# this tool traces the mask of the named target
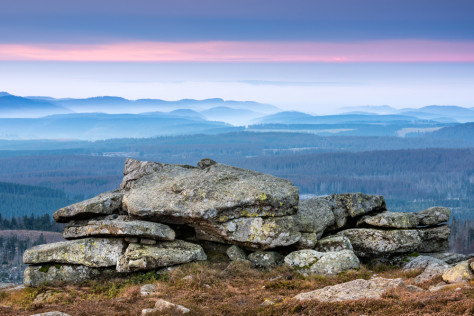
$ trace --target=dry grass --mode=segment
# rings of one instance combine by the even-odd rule
[[[407,284],[412,284],[417,272],[405,273],[399,269],[377,269],[377,273],[366,268],[332,277],[316,277],[303,278],[286,268],[282,267],[267,271],[255,270],[242,262],[237,264],[217,263],[193,263],[176,268],[165,275],[160,276],[150,273],[124,280],[117,280],[103,283],[91,282],[81,287],[70,286],[59,289],[45,288],[29,289],[13,292],[4,292],[0,296],[0,315],[29,315],[41,312],[57,310],[73,315],[140,315],[142,308],[152,308],[157,297],[188,307],[196,315],[383,315],[474,315],[474,287],[455,290],[457,286],[437,292],[412,293],[403,288],[387,292],[381,299],[334,303],[323,303],[316,301],[298,302],[291,299],[296,294],[360,278],[367,279],[374,275],[391,278],[402,277]],[[159,291],[155,297],[142,298],[139,293],[140,284],[155,283]],[[423,289],[440,282],[439,278],[421,285]],[[264,306],[260,304],[268,299],[275,305]]]

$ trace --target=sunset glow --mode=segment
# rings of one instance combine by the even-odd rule
[[[355,62],[474,62],[474,42],[454,42],[415,40],[387,40],[385,41],[375,41],[348,43],[310,42],[241,42],[221,41],[199,42],[135,42],[87,45],[80,44],[0,44],[0,60],[7,61],[65,61],[88,62],[321,62],[330,63]]]

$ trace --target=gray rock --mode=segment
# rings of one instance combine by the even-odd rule
[[[337,230],[348,226],[350,223],[349,219],[358,217],[365,214],[386,211],[386,204],[383,196],[377,195],[368,195],[360,193],[346,193],[344,194],[332,194],[329,198],[335,218],[335,225],[327,228],[330,230]]]
[[[25,251],[23,257],[23,263],[28,264],[58,263],[83,265],[90,267],[106,267],[115,266],[120,255],[121,256],[126,245],[122,239],[112,238],[86,238],[70,241],[53,243],[36,246]]]
[[[378,299],[387,291],[391,289],[405,286],[401,278],[396,279],[374,278],[369,280],[360,279],[327,287],[309,292],[299,294],[294,298],[300,301],[303,301],[315,299],[322,302],[335,302],[351,300],[368,299]]]
[[[447,226],[434,227],[434,228],[403,230],[384,230],[368,228],[349,229],[339,232],[338,235],[347,237],[350,241],[356,254],[363,257],[385,255],[408,253],[417,251],[422,252],[441,251],[445,249],[447,244],[450,230]]]
[[[88,237],[98,236],[129,237],[138,237],[148,239],[171,241],[175,239],[175,232],[168,226],[163,224],[152,222],[132,219],[128,216],[115,214],[108,216],[94,219],[73,221],[66,226],[63,232],[63,237],[66,239],[74,239]]]
[[[335,218],[332,207],[330,201],[330,197],[316,197],[307,200],[303,200],[299,202],[298,211],[295,217],[299,225],[299,231],[306,233],[315,233],[317,239],[321,237],[326,228],[335,224]]]
[[[196,261],[208,260],[201,246],[180,240],[176,240],[171,242],[161,242],[156,245],[130,244],[127,248],[124,255],[119,258],[117,265],[117,271],[122,272],[127,272],[148,270]]]
[[[424,271],[414,279],[415,283],[421,283],[443,275],[443,273],[450,269],[450,265],[441,260],[432,257],[424,256],[418,256],[407,264],[405,265],[404,270],[407,271],[420,270]]]
[[[418,229],[419,235],[422,241],[421,245],[415,250],[418,252],[440,252],[445,251],[449,249],[449,241],[448,241],[450,233],[450,228],[446,225],[436,227],[423,229]]]
[[[464,261],[460,263],[446,271],[442,276],[443,280],[448,283],[451,283],[466,282],[470,280],[474,280],[474,273],[470,268],[469,264],[470,265],[469,261]]]
[[[250,262],[252,266],[259,268],[271,268],[277,266],[279,263],[283,258],[283,256],[276,252],[270,251],[257,251],[248,255],[248,259]]]
[[[299,208],[296,218],[299,224],[301,232],[316,233],[318,239],[327,230],[338,230],[349,225],[351,218],[355,218],[361,215],[376,212],[386,211],[386,205],[383,197],[376,195],[367,195],[360,193],[347,193],[345,194],[334,194],[330,196],[317,197],[302,201],[300,201]]]
[[[360,263],[352,250],[345,250],[334,252],[321,252],[306,249],[293,252],[286,256],[284,260],[285,264],[294,269],[298,273],[302,275],[307,276],[312,274],[323,275],[337,274],[352,269],[359,269]]]
[[[140,161],[133,159],[127,158],[125,162],[124,170],[123,172],[124,176],[121,184],[119,189],[130,189],[136,181],[161,169],[165,164],[154,162],[144,161]]]
[[[370,226],[375,227],[398,228],[404,229],[409,228],[413,228],[417,227],[419,222],[418,218],[415,213],[389,212],[384,212],[373,216],[365,216],[360,219],[357,223],[356,227],[366,227]]]
[[[317,243],[317,240],[318,238],[316,233],[303,233],[305,232],[301,233],[301,237],[297,243],[293,245],[298,249],[314,249]]]
[[[231,261],[240,260],[247,260],[247,258],[246,254],[242,249],[235,245],[233,245],[227,249],[226,253]]]
[[[155,295],[156,293],[156,286],[153,284],[146,284],[140,287],[140,292],[141,296],[148,296]]]
[[[114,269],[104,269],[92,268],[80,265],[63,265],[56,264],[52,265],[41,265],[29,266],[25,269],[24,276],[24,285],[28,287],[37,287],[40,285],[58,286],[66,283],[69,284],[79,284],[87,280],[106,278],[118,275],[117,274]]]
[[[468,256],[463,254],[458,253],[446,252],[437,252],[435,253],[421,253],[420,255],[436,258],[445,262],[449,264],[453,264],[458,263],[462,261],[468,260]]]
[[[178,224],[187,224],[191,226],[198,227],[210,235],[225,239],[229,242],[255,248],[267,248],[287,245],[296,242],[300,237],[296,226],[288,216],[293,215],[297,211],[298,199],[298,189],[289,181],[260,173],[215,163],[202,162],[200,168],[178,165],[159,164],[154,171],[136,180],[123,197],[123,208],[133,216],[149,218],[165,223]],[[266,231],[246,231],[251,226],[264,228],[272,226],[273,234]],[[284,224],[284,231],[274,226]],[[129,162],[129,164],[138,166],[139,162]],[[233,220],[242,220],[237,223]]]
[[[343,236],[339,236],[335,235],[336,236],[329,236],[319,240],[316,245],[315,251],[316,250],[322,252],[331,252],[343,250],[353,250],[353,248],[351,244],[349,239]]]
[[[95,197],[57,210],[53,215],[54,220],[59,223],[65,223],[72,220],[85,219],[117,213],[120,210],[122,202],[122,193],[115,191],[103,193]]]
[[[162,299],[158,299],[155,304],[154,311],[157,312],[161,312],[166,310],[170,310],[170,309],[177,313],[186,314],[190,312],[191,311],[187,308],[181,305],[179,305],[166,301]]]
[[[357,223],[357,227],[373,227],[396,228],[402,229],[413,228],[420,226],[433,226],[449,221],[450,210],[443,207],[432,207],[425,210],[418,212],[405,213],[399,212],[385,212],[370,216],[363,216]]]
[[[266,249],[291,245],[299,241],[301,237],[301,233],[297,231],[297,226],[292,216],[264,218],[259,217],[234,219],[221,224],[215,224],[219,231],[217,233],[228,241],[248,248],[259,249]]]
[[[417,286],[413,285],[407,285],[406,288],[409,292],[423,292],[425,291],[421,288]]]
[[[426,210],[415,213],[417,216],[419,223],[419,225],[424,226],[431,226],[443,223],[448,221],[451,213],[449,209],[444,207],[433,207],[426,209]]]

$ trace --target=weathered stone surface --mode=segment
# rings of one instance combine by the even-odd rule
[[[316,233],[303,233],[305,232],[301,233],[301,237],[298,241],[298,242],[293,245],[298,249],[314,249],[316,245],[317,241],[318,238]]]
[[[154,313],[172,309],[173,311],[178,313],[185,314],[189,313],[190,311],[189,309],[181,305],[179,305],[166,301],[162,299],[158,299],[155,304],[154,311],[156,312]]]
[[[418,212],[405,213],[399,212],[384,212],[371,216],[363,216],[357,223],[357,227],[373,227],[396,228],[404,229],[413,228],[420,226],[433,226],[449,221],[450,210],[443,207],[432,207],[425,210]]]
[[[285,217],[263,218],[259,217],[234,219],[224,223],[215,225],[219,230],[219,234],[224,238],[230,242],[238,244],[248,248],[261,249],[267,249],[282,246],[287,246],[296,243],[301,237],[301,233],[297,231],[297,226],[292,216],[283,216]]]
[[[368,195],[360,193],[346,193],[344,194],[332,194],[329,198],[335,218],[335,225],[328,227],[329,230],[336,229],[340,229],[347,226],[350,221],[348,220],[365,214],[386,211],[386,204],[383,196],[377,195]]]
[[[445,262],[449,264],[460,263],[458,262],[464,261],[468,259],[468,256],[463,254],[458,253],[446,252],[438,252],[434,253],[420,253],[420,255],[436,258]]]
[[[437,252],[446,251],[449,247],[449,241],[448,241],[450,233],[450,228],[446,225],[436,227],[423,229],[418,229],[419,235],[422,241],[421,245],[415,251],[422,252]]]
[[[431,226],[443,223],[448,221],[451,213],[449,209],[444,207],[432,207],[425,210],[418,212],[415,213],[417,216],[419,223],[419,225],[424,226]]]
[[[401,278],[395,279],[375,278],[369,280],[359,279],[352,281],[331,286],[324,287],[324,288],[305,293],[298,294],[295,299],[302,301],[316,299],[323,302],[333,302],[363,299],[379,299],[384,293],[390,289],[396,288],[401,286],[405,286]]]
[[[413,213],[391,212],[384,212],[373,216],[365,216],[360,219],[357,223],[357,227],[365,227],[372,226],[376,227],[397,228],[405,229],[408,228],[413,228],[417,227],[419,222],[417,216]]]
[[[229,243],[235,243],[254,248],[267,248],[287,245],[296,242],[300,237],[297,227],[288,217],[296,212],[298,203],[298,189],[289,181],[260,173],[241,169],[217,163],[210,163],[206,161],[201,163],[199,168],[189,166],[177,165],[159,164],[154,171],[136,180],[123,197],[123,208],[132,215],[147,218],[152,218],[163,223],[180,224],[188,224],[199,228],[209,234],[226,239]],[[251,226],[255,227],[260,226],[259,231],[245,231]],[[270,226],[276,231],[272,233],[265,231],[265,226]],[[141,162],[129,162],[130,165],[139,165]],[[284,225],[279,232],[275,225]],[[238,223],[234,220],[243,220]]]
[[[247,260],[247,256],[245,252],[242,249],[235,245],[233,245],[226,250],[226,253],[231,261],[240,260]]]
[[[54,221],[61,223],[65,223],[72,220],[85,219],[117,213],[121,207],[123,194],[117,191],[113,191],[109,192],[103,193],[95,197],[57,210],[53,215]]]
[[[201,246],[180,240],[176,240],[171,242],[161,242],[156,245],[130,244],[127,248],[124,255],[119,258],[117,265],[117,271],[122,272],[126,272],[148,270],[196,261],[207,260],[207,256]]]
[[[140,287],[140,295],[145,297],[148,296],[155,295],[156,293],[156,286],[153,284],[146,284]]]
[[[124,175],[122,182],[119,189],[130,189],[136,181],[161,169],[165,164],[155,162],[145,161],[140,161],[133,159],[126,159],[123,173]]]
[[[276,252],[270,251],[257,251],[248,255],[248,260],[251,262],[252,266],[260,268],[269,268],[274,267],[279,264],[279,263],[283,258],[283,256]]]
[[[442,277],[445,282],[452,283],[463,282],[467,281],[472,280],[474,279],[474,273],[470,268],[469,263],[468,261],[464,261],[460,263],[446,271],[442,276]]]
[[[92,268],[80,265],[73,265],[47,264],[45,265],[28,266],[25,270],[24,275],[24,285],[30,287],[36,287],[43,284],[44,285],[56,286],[67,283],[68,284],[79,284],[87,280],[109,277],[116,275],[115,269],[104,269]]]
[[[317,197],[302,201],[300,201],[299,208],[297,215],[295,216],[300,227],[300,231],[310,233],[312,232],[317,234],[319,239],[325,230],[337,230],[346,226],[350,223],[351,219],[359,216],[365,214],[376,212],[386,211],[386,205],[383,197],[376,195],[367,195],[360,193],[348,193],[344,194],[334,194],[329,196]]]
[[[316,233],[316,238],[320,238],[326,228],[335,224],[335,218],[329,198],[330,197],[316,197],[307,200],[303,200],[299,202],[298,211],[295,218],[299,225],[299,231],[307,233]]]
[[[85,265],[91,267],[106,267],[115,266],[120,255],[122,255],[125,245],[123,239],[113,238],[86,238],[70,241],[53,243],[36,246],[25,251],[23,257],[23,263],[28,264],[59,263]]]
[[[321,239],[317,242],[315,250],[322,252],[331,252],[345,250],[353,250],[353,248],[351,244],[349,239],[343,236],[329,236],[322,239]]]
[[[109,216],[87,220],[72,221],[66,226],[63,232],[63,237],[66,239],[73,239],[96,236],[130,237],[138,237],[148,239],[171,241],[175,239],[175,233],[169,226],[158,223],[131,219],[129,216],[115,214]]]
[[[421,252],[441,251],[446,249],[450,230],[446,225],[432,228],[404,230],[384,230],[368,228],[347,229],[338,233],[338,235],[347,237],[350,241],[356,254],[364,257],[369,256],[407,253],[416,251]]]
[[[443,273],[450,269],[450,265],[443,261],[432,257],[426,256],[418,256],[405,265],[404,269],[405,271],[420,270],[424,270],[421,274],[415,277],[414,281],[417,283],[421,283],[443,275]]]
[[[470,263],[470,267],[473,272],[474,272],[474,260],[471,260]]]
[[[352,269],[358,269],[360,265],[359,261],[352,250],[345,250],[334,252],[320,252],[313,250],[306,249],[293,252],[286,256],[284,260],[285,264],[296,270],[300,274],[306,276],[312,274],[324,275],[337,274]]]

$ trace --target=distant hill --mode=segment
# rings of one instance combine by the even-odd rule
[[[437,131],[427,134],[427,137],[434,138],[453,139],[462,140],[460,139],[469,140],[474,140],[474,121],[469,123],[461,124],[453,126],[443,128]]]
[[[234,127],[222,122],[207,121],[199,117],[191,117],[187,111],[185,116],[182,112],[174,113],[166,113],[156,112],[144,114],[114,114],[94,113],[54,115],[35,119],[0,119],[0,138],[7,139],[72,139],[97,140],[115,138],[133,138],[174,135],[196,134],[200,133],[209,134],[232,131]]]
[[[78,99],[70,98],[57,99],[46,96],[41,96],[21,97],[13,96],[6,92],[0,92],[0,98],[6,97],[6,99],[0,100],[0,117],[38,117],[55,114],[72,113],[74,112],[81,113],[101,112],[111,114],[124,114],[122,113],[137,114],[147,112],[168,112],[181,109],[190,109],[198,112],[217,107],[223,107],[247,111],[254,111],[263,115],[278,112],[278,108],[272,105],[249,101],[241,101],[225,100],[218,98],[200,100],[188,99],[184,99],[176,101],[169,101],[158,99],[145,99],[129,100],[121,97],[111,96],[104,96]]]
[[[7,93],[0,93],[0,117],[36,117],[62,113],[71,113],[72,111],[62,106],[48,101],[40,100],[36,100],[20,97],[14,96]]]
[[[249,122],[254,119],[262,116],[264,114],[253,111],[245,109],[238,109],[227,107],[219,106],[221,107],[214,107],[210,109],[202,111],[201,113],[206,119],[210,120],[221,121],[229,123],[235,125],[245,125]]]

